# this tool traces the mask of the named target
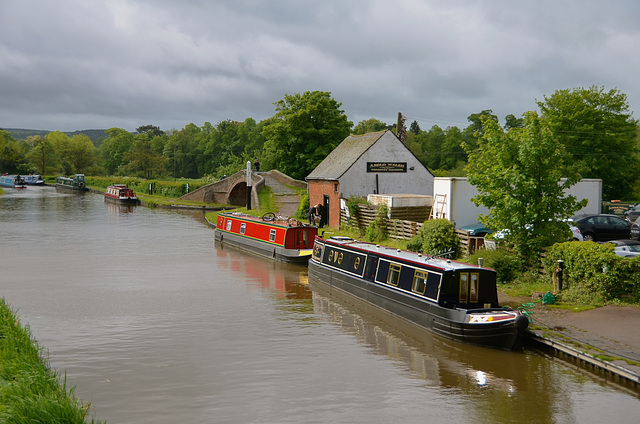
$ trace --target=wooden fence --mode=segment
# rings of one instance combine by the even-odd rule
[[[416,236],[418,232],[429,215],[428,208],[421,208],[427,211],[423,214],[424,218],[419,222],[412,220],[398,219],[393,216],[416,212],[405,210],[415,208],[391,208],[390,212],[391,218],[384,219],[387,234],[390,238],[408,240]],[[366,229],[377,217],[377,207],[369,205],[359,205],[359,210],[356,216],[351,217],[347,217],[346,211],[341,210],[341,224],[360,229]],[[460,242],[460,252],[464,255],[470,255],[484,245],[484,238],[480,237],[470,237],[467,231],[455,230]],[[394,209],[400,209],[401,211],[394,214]]]

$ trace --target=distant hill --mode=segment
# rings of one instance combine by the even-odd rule
[[[19,140],[26,140],[28,137],[38,135],[42,137],[54,131],[44,130],[21,129],[9,128],[4,128],[4,130],[9,132],[14,139]],[[71,132],[63,132],[70,137],[72,137],[76,135],[83,134],[90,138],[95,145],[97,141],[100,141],[108,137],[104,129],[89,129],[85,130],[79,130]]]

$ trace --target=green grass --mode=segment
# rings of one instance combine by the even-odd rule
[[[21,326],[16,314],[9,308],[4,299],[0,297],[0,423],[94,423],[94,418],[88,416],[89,406],[73,396],[74,388],[67,389],[65,377],[61,385],[58,373],[51,370],[48,363],[42,356],[42,350],[32,336],[28,327]]]

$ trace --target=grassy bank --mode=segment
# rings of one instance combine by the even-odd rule
[[[42,355],[42,350],[32,336],[29,328],[21,325],[15,313],[6,303],[4,299],[0,297],[0,423],[98,423],[88,415],[89,405],[74,397],[73,388],[67,389],[65,380],[61,382],[58,373],[51,369]]]

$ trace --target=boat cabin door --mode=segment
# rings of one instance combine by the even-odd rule
[[[479,273],[475,272],[460,272],[459,291],[459,304],[472,304],[478,302],[479,284]]]
[[[308,231],[305,229],[294,229],[294,249],[305,249],[310,248]]]

